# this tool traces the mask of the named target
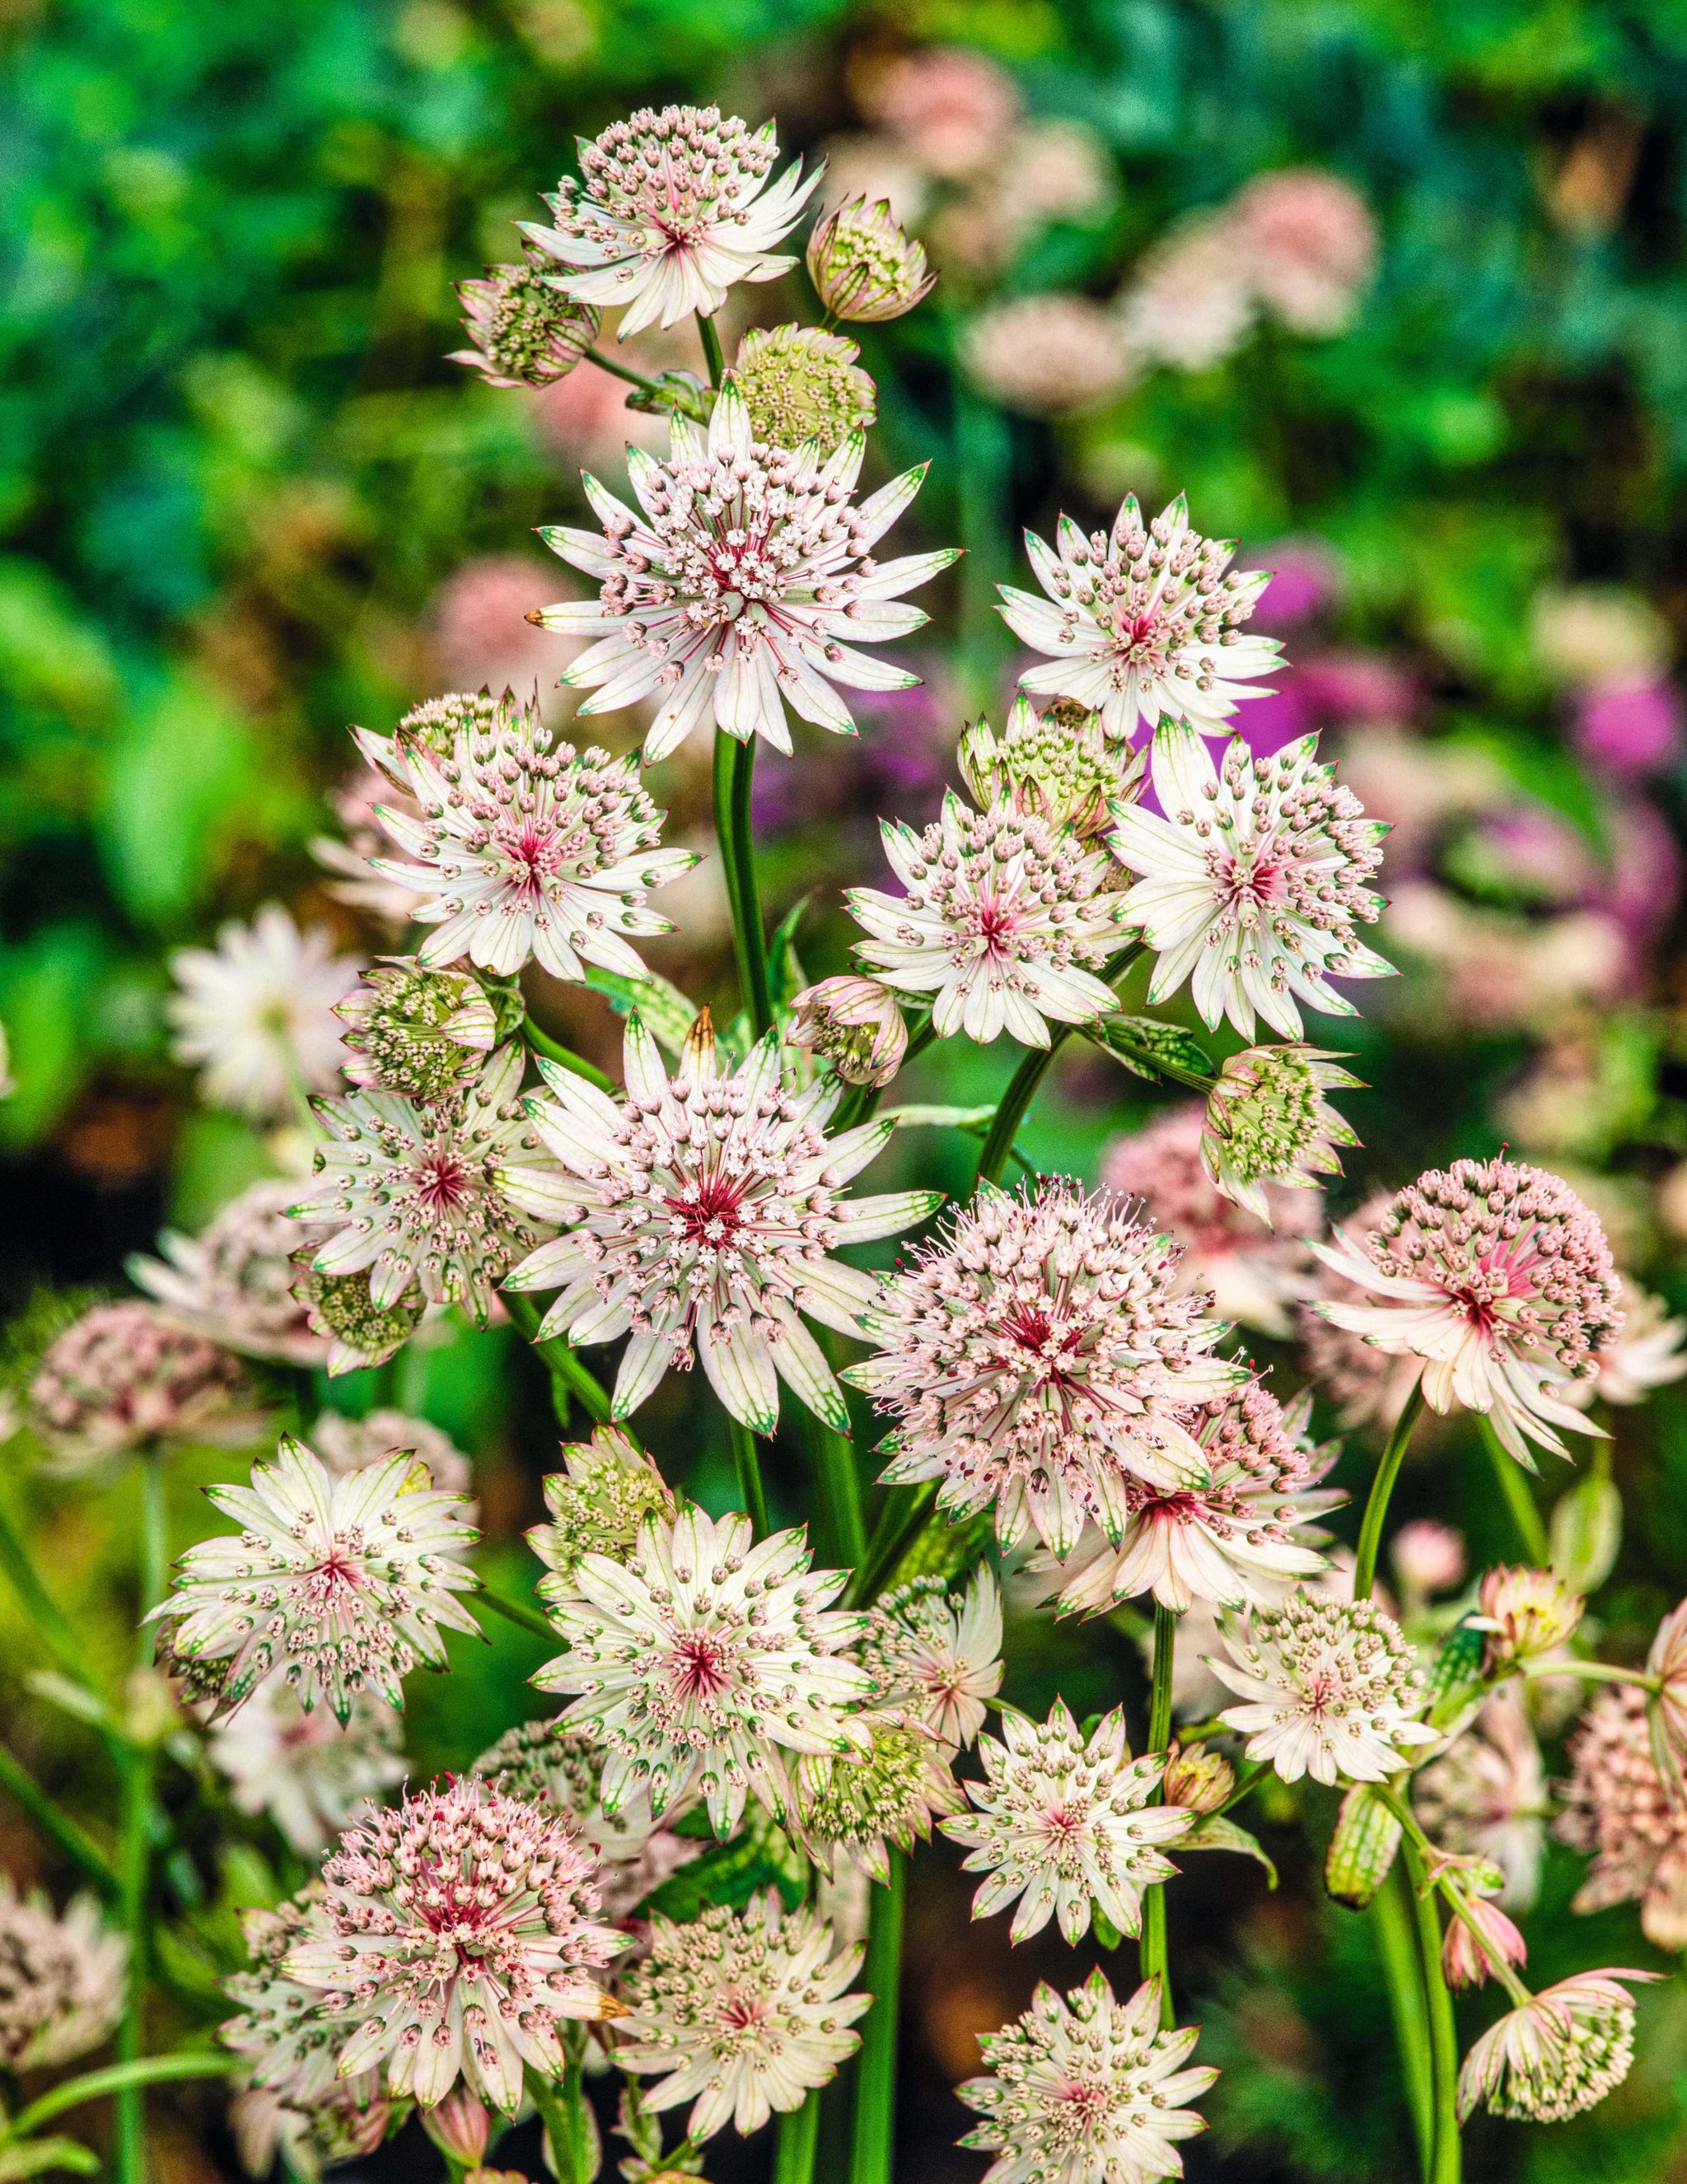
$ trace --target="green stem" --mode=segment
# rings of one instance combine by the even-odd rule
[[[729,1414],[729,1427],[740,1498],[757,1540],[766,1538],[768,1529],[767,1506],[755,1436],[749,1428]]]
[[[1165,1752],[1170,1742],[1173,1668],[1178,1615],[1156,1602],[1150,1708],[1146,1750],[1150,1755]],[[1154,1884],[1144,1891],[1139,1962],[1142,1980],[1157,1979],[1159,1983],[1160,2017],[1163,2028],[1170,2029],[1175,2022],[1170,1980],[1164,1884]],[[1151,1802],[1162,1802],[1162,1791],[1157,1787]]]
[[[1527,1473],[1505,1451],[1487,1413],[1475,1413],[1478,1431],[1486,1446],[1504,1498],[1509,1509],[1528,1561],[1533,1566],[1545,1568],[1549,1563],[1550,1549],[1546,1528],[1534,1502]]]
[[[1374,1585],[1376,1569],[1388,1503],[1412,1430],[1423,1407],[1424,1400],[1421,1381],[1413,1387],[1386,1445],[1374,1478],[1361,1524],[1353,1585],[1353,1598],[1357,1601],[1368,1599]]]
[[[657,382],[643,374],[612,359],[594,346],[588,345],[583,351],[584,357],[610,374],[651,394],[660,394],[661,391]]]
[[[601,1090],[612,1093],[617,1089],[614,1080],[592,1063],[544,1033],[529,1015],[524,1016],[521,1029],[522,1038],[535,1053],[578,1076]]]
[[[108,1902],[116,1902],[121,1896],[121,1883],[116,1871],[76,1823],[62,1812],[6,1747],[0,1746],[0,1787],[7,1790],[42,1833],[88,1879]]]
[[[531,2064],[524,2066],[524,2086],[540,2119],[551,2154],[558,2184],[588,2184],[579,2157],[579,2142],[577,2136],[579,2071],[578,2060],[567,2063],[562,2083],[544,2077]],[[572,2072],[574,2090],[571,2098],[568,2081]]]
[[[126,2007],[115,2042],[120,2064],[141,2060],[147,1972],[147,1908],[151,1857],[151,1819],[157,1753],[152,1747],[135,1746],[128,1752],[122,1780],[122,1823],[119,1864],[120,1919],[129,1940]],[[151,1666],[156,1649],[156,1628],[143,1618],[162,1601],[169,1586],[166,1485],[162,1453],[155,1443],[143,1451],[141,1461],[140,1622],[137,1653],[141,1666]],[[146,2171],[143,2080],[131,2078],[117,2089],[115,2125],[115,2168],[119,2184],[142,2184]]]
[[[489,1610],[496,1616],[553,1643],[556,1642],[556,1633],[542,1611],[528,1603],[506,1596],[489,1588],[483,1587],[467,1596],[468,1603],[474,1608]]]
[[[1451,2001],[1442,1965],[1442,1926],[1434,1894],[1426,1887],[1427,1870],[1419,1848],[1408,1834],[1401,1848],[1415,1903],[1422,1977],[1427,2002],[1434,2149],[1428,2184],[1461,2184],[1461,2147],[1455,2103],[1459,2062],[1456,2031]]]
[[[722,385],[724,375],[724,361],[718,332],[711,316],[700,311],[695,315],[704,354],[710,386],[718,390]]]
[[[1003,1095],[980,1158],[973,1188],[974,1195],[985,1182],[999,1184],[1022,1120],[1054,1058],[1075,1027],[1069,1025],[1051,1026],[1049,1046],[1027,1051]],[[1115,955],[1105,967],[1101,975],[1106,983],[1115,987],[1142,953],[1143,943],[1135,941]]]
[[[1410,1892],[1403,1865],[1397,1861],[1371,1905],[1372,1926],[1383,1973],[1407,2102],[1418,2150],[1420,2173],[1426,2181],[1430,2177],[1433,2149],[1433,2101],[1428,2021],[1413,1930],[1414,1914],[1408,1901]]]
[[[1575,1676],[1588,1680],[1634,1685],[1656,1695],[1662,1687],[1662,1679],[1641,1670],[1596,1661],[1541,1657],[1517,1663],[1517,1672],[1526,1677]]]
[[[177,2053],[149,2057],[102,2068],[57,2085],[18,2113],[0,2137],[0,2142],[9,2143],[31,2136],[39,2126],[74,2107],[115,2092],[153,2083],[226,2075],[242,2067],[240,2059],[231,2054]]]
[[[62,1669],[79,1684],[87,1685],[87,1649],[85,1642],[78,1640],[67,1618],[42,1582],[27,1548],[4,1507],[0,1504],[0,1564],[24,1607]]]
[[[907,1863],[906,1854],[892,1847],[889,1852],[889,1885],[874,1885],[871,1892],[869,1940],[861,1985],[875,1997],[864,2019],[857,2076],[855,2122],[848,2184],[891,2184],[893,2153],[896,2075]]]
[[[1272,1771],[1268,1761],[1256,1761],[1245,1767],[1239,1774],[1231,1794],[1217,1809],[1217,1816],[1226,1814],[1246,1797],[1265,1776]]]
[[[859,1569],[866,1555],[865,1535],[855,1449],[852,1439],[824,1424],[804,1407],[802,1414],[810,1459],[817,1480],[824,1535],[824,1559],[830,1567]],[[830,1329],[820,1329],[816,1335],[829,1364],[837,1369],[836,1342]]]
[[[811,2184],[815,2170],[821,2098],[818,2092],[810,2092],[797,2109],[783,2114],[779,2120],[772,2184]]]
[[[767,1033],[774,1021],[769,972],[754,856],[751,822],[751,799],[756,738],[740,742],[717,727],[713,758],[713,795],[716,827],[732,919],[741,995],[757,1038]]]
[[[566,1429],[570,1396],[595,1422],[606,1423],[611,1416],[611,1397],[564,1337],[556,1336],[535,1340],[543,1316],[529,1295],[522,1291],[503,1290],[501,1294],[511,1323],[526,1339],[551,1374],[558,1422]]]

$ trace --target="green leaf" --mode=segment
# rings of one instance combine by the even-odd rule
[[[614,1012],[625,1017],[636,1010],[656,1041],[677,1059],[682,1050],[698,1010],[673,983],[654,972],[645,983],[596,966],[587,966],[586,985],[607,998]]]
[[[48,1130],[75,1097],[93,1061],[89,1004],[108,967],[109,950],[104,939],[89,927],[56,924],[45,926],[20,945],[0,954],[0,1020],[6,1027],[10,1050],[9,1065],[18,1089],[0,1105],[0,1143],[12,1148],[31,1145]]]
[[[0,2184],[12,2184],[12,2181],[36,2176],[53,2170],[66,2170],[82,2175],[98,2175],[101,2164],[99,2159],[91,2149],[70,2138],[56,2137],[33,2140],[0,2148]]]
[[[971,1106],[914,1103],[882,1111],[880,1119],[890,1121],[898,1128],[952,1127],[975,1133],[988,1128],[997,1112],[995,1104]]]
[[[1584,1595],[1593,1593],[1603,1584],[1615,1566],[1623,1535],[1622,1496],[1607,1469],[1595,1466],[1557,1500],[1550,1519],[1550,1563],[1555,1574],[1572,1591]]]
[[[1429,1705],[1427,1719],[1434,1728],[1448,1729],[1481,1697],[1487,1687],[1483,1672],[1488,1642],[1486,1634],[1463,1621],[1447,1634],[1431,1665],[1427,1679]]]
[[[812,898],[807,894],[796,903],[778,928],[768,946],[768,959],[773,1000],[777,1007],[787,1007],[796,994],[804,990],[808,982],[794,945],[797,928]]]
[[[1092,1925],[1097,1942],[1103,1949],[1114,1950],[1120,1947],[1124,1936],[1098,1905],[1092,1905]]]
[[[1275,1864],[1253,1835],[1223,1815],[1212,1814],[1204,1817],[1192,1831],[1170,1847],[1175,1851],[1199,1850],[1226,1851],[1252,1856],[1265,1869],[1270,1888],[1275,1892],[1279,1881]]]
[[[1087,1034],[1134,1074],[1150,1081],[1164,1077],[1184,1083],[1193,1078],[1209,1079],[1215,1074],[1213,1060],[1195,1038],[1181,1026],[1150,1017],[1120,1014],[1103,1017]]]
[[[1324,1878],[1327,1891],[1333,1900],[1357,1911],[1371,1903],[1392,1866],[1403,1834],[1400,1823],[1366,1785],[1357,1785],[1344,1797],[1326,1857]]]

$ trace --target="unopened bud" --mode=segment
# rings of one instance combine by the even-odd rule
[[[486,2108],[461,2081],[444,2098],[431,2108],[422,2108],[420,2117],[425,2131],[433,2142],[455,2162],[478,2165],[483,2159],[489,2137],[490,2119]],[[483,2178],[499,2177],[506,2173],[476,2168],[475,2173]]]
[[[345,1075],[353,1084],[423,1101],[439,1101],[478,1075],[497,1037],[497,1019],[491,1002],[477,980],[465,972],[426,969],[407,959],[392,959],[372,969],[334,1011],[347,1024]]]
[[[1405,1524],[1394,1539],[1390,1553],[1393,1566],[1403,1593],[1423,1597],[1455,1590],[1462,1581],[1466,1566],[1463,1537],[1455,1530],[1433,1519],[1421,1519]]]
[[[601,322],[600,310],[567,294],[562,276],[531,259],[528,263],[488,268],[484,278],[459,283],[458,292],[467,315],[462,322],[475,346],[470,350],[450,353],[449,359],[482,373],[489,385],[503,388],[544,387],[573,372],[596,337]]]
[[[1522,1965],[1527,1962],[1527,1947],[1517,1927],[1496,1904],[1481,1897],[1465,1898],[1464,1908],[1471,1924],[1456,1914],[1450,1919],[1443,1942],[1443,1967],[1448,1983],[1457,1989],[1485,1983],[1492,1970],[1500,1965]]]
[[[1162,1780],[1164,1802],[1201,1814],[1215,1812],[1226,1802],[1235,1786],[1235,1773],[1231,1762],[1221,1753],[1196,1747],[1182,1748],[1174,1743]]]
[[[1218,1083],[1209,1095],[1201,1145],[1202,1165],[1218,1191],[1271,1225],[1273,1212],[1264,1185],[1270,1182],[1297,1189],[1319,1188],[1319,1178],[1343,1173],[1336,1148],[1360,1143],[1352,1128],[1323,1096],[1327,1090],[1360,1084],[1329,1052],[1300,1044],[1254,1048],[1226,1061]]]
[[[423,1313],[424,1300],[414,1289],[389,1307],[377,1307],[371,1300],[367,1273],[324,1275],[310,1264],[310,1246],[296,1254],[293,1262],[299,1270],[291,1294],[306,1311],[312,1331],[332,1341],[326,1368],[330,1376],[385,1362],[411,1338]]]
[[[792,1044],[817,1050],[847,1084],[876,1086],[886,1084],[897,1072],[908,1043],[906,1023],[896,995],[875,979],[850,973],[827,979],[798,994],[792,1004],[792,1018],[788,1035]]]
[[[748,411],[756,438],[791,450],[813,439],[829,458],[852,432],[867,431],[876,417],[876,390],[872,378],[855,363],[858,346],[846,336],[791,325],[771,329],[752,329],[744,336],[730,374]]]
[[[836,318],[858,322],[880,322],[899,317],[914,308],[936,283],[936,273],[929,271],[923,246],[909,238],[893,217],[887,199],[869,206],[864,196],[841,205],[815,226],[807,250],[807,265],[820,300]]]
[[[1498,1662],[1520,1661],[1547,1653],[1567,1642],[1579,1624],[1585,1604],[1582,1596],[1573,1592],[1548,1569],[1500,1567],[1486,1572],[1479,1589],[1480,1626],[1489,1630],[1490,1657]]]

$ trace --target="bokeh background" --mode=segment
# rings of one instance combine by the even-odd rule
[[[162,1028],[170,950],[273,900],[365,956],[397,940],[345,869],[366,822],[346,724],[380,727],[443,688],[534,684],[560,722],[564,648],[522,620],[572,584],[533,528],[578,515],[582,465],[620,483],[623,442],[656,432],[592,365],[539,394],[496,393],[457,367],[454,283],[502,259],[585,133],[640,103],[716,99],[832,164],[827,194],[887,193],[942,272],[930,304],[861,342],[880,393],[877,474],[932,460],[898,549],[959,541],[969,556],[930,596],[918,691],[866,705],[858,743],[799,731],[796,757],[762,766],[756,819],[770,911],[809,899],[796,942],[811,977],[843,967],[841,883],[877,876],[876,817],[932,816],[964,717],[1002,708],[1015,664],[992,588],[1016,569],[1019,528],[1187,494],[1196,525],[1276,573],[1260,611],[1293,664],[1239,723],[1260,750],[1316,728],[1371,812],[1393,822],[1381,945],[1405,972],[1331,1035],[1371,1088],[1344,1102],[1363,1139],[1331,1210],[1455,1156],[1511,1147],[1568,1176],[1605,1217],[1623,1266],[1668,1300],[1687,1302],[1687,1006],[1679,941],[1687,774],[1676,673],[1687,621],[1687,279],[1682,251],[1687,11],[1677,0],[4,0],[0,34],[0,1004],[14,1089],[0,1106],[0,1306],[23,1315],[44,1290],[124,1290],[123,1260],[167,1223],[188,1230],[298,1149],[197,1104]],[[1264,1813],[1281,1886],[1243,1859],[1204,1859],[1172,1894],[1172,1962],[1223,2076],[1191,2176],[1266,2181],[1405,2177],[1410,2146],[1366,1924],[1324,1903],[1306,1845],[1328,1820],[1313,1801]],[[1041,1975],[1070,1986],[1094,1957],[969,1926],[957,1852],[922,1852],[913,1892],[900,2173],[943,2184],[981,2174],[950,2088]],[[354,1415],[383,1400],[425,1413],[473,1457],[490,1574],[532,1581],[521,1539],[556,1443],[546,1389],[507,1331],[455,1331],[385,1379],[353,1375],[321,1396]],[[1687,2177],[1687,1991],[1673,1978],[1645,1999],[1640,2064],[1624,2088],[1575,2127],[1472,2129],[1471,2175],[1500,2179]],[[1668,1388],[1617,1434],[1628,1535],[1595,1611],[1615,1658],[1687,1590],[1687,1398]],[[118,1663],[129,1644],[130,1490],[44,1488],[14,1440],[0,1487],[65,1592],[93,1656]],[[462,1763],[533,1705],[522,1681],[544,1651],[516,1632],[413,1684],[408,1748],[417,1773]],[[1023,1141],[1036,1162],[1093,1178],[1165,1095],[1074,1041]],[[1059,1632],[1026,1613],[1013,1624],[1009,1695],[1040,1713],[1059,1690],[1080,1715],[1142,1691],[1131,1618]],[[40,1648],[0,1603],[6,1736],[100,1833],[111,1797],[87,1731],[24,1685]],[[1541,1981],[1592,1962],[1676,1967],[1640,1939],[1632,1908],[1568,1919],[1583,1861],[1554,1845],[1529,1938]],[[1485,1462],[1455,1424],[1409,1466],[1399,1510],[1456,1525],[1476,1562],[1513,1551]],[[257,1826],[232,1852],[187,1844],[168,1878],[209,1953],[235,1951],[232,1908],[293,1881]],[[731,1003],[725,901],[709,864],[662,899],[684,927],[651,957],[691,992]],[[176,2184],[237,2173],[213,2101],[154,2102],[158,2174]],[[673,1474],[714,1507],[731,1498],[727,1456],[689,1433],[673,1382],[651,1429]],[[1012,1057],[974,1050],[924,1058],[906,1097],[987,1101]],[[534,1014],[586,1054],[612,1062],[617,1029],[604,1002],[537,982]],[[707,758],[690,753],[659,770],[673,838],[708,840]],[[904,1132],[887,1163],[953,1185],[967,1173],[964,1139]],[[171,1487],[179,1542],[204,1527],[195,1488],[237,1463],[183,1457]],[[20,1877],[64,1878],[3,1800],[0,1859]],[[739,326],[807,313],[779,282],[735,298]],[[719,2140],[709,2175],[759,2179],[768,2148]],[[645,369],[696,365],[679,328],[632,345]],[[413,2129],[373,2170],[432,2176],[437,2160]],[[1251,1343],[1292,1387],[1305,1370],[1293,1338]],[[1359,1432],[1336,1475],[1351,1485],[1375,1453]],[[796,1514],[802,1474],[793,1454],[772,1490]]]

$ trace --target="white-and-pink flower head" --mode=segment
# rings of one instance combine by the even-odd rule
[[[1479,2036],[1466,2057],[1457,2086],[1457,2112],[1461,2123],[1483,2103],[1497,2116],[1537,2122],[1559,2122],[1595,2105],[1627,2077],[1634,2056],[1634,2003],[1623,1984],[1655,1981],[1660,1974],[1611,1967],[1580,1973],[1543,1990],[1500,2019]]]

